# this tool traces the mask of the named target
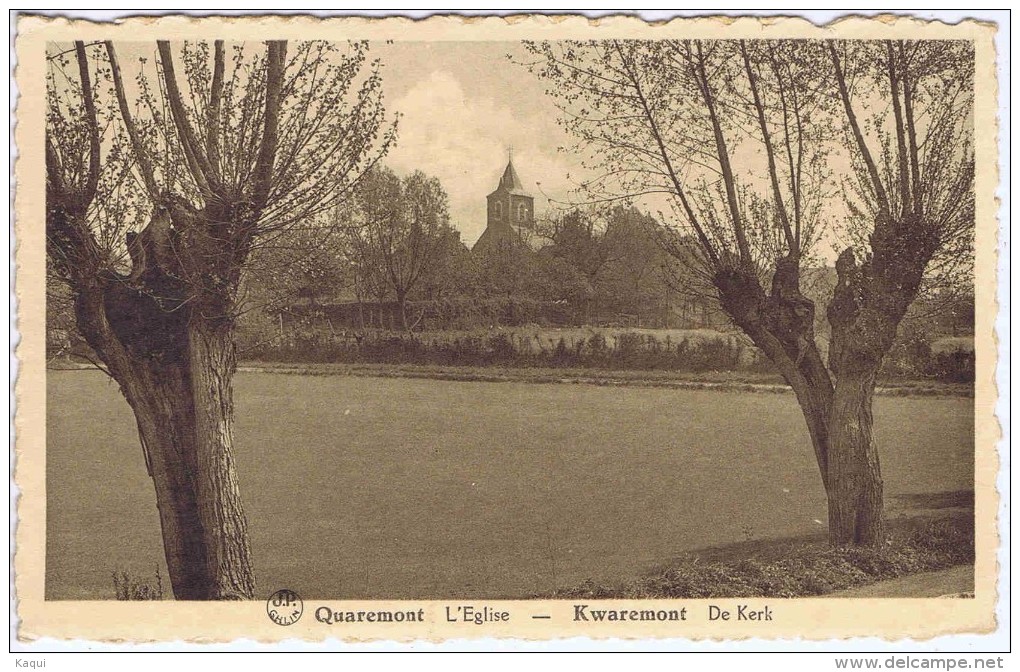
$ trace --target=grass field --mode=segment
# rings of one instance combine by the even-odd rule
[[[236,379],[236,460],[251,533],[260,595],[288,586],[307,598],[376,598],[515,597],[544,593],[591,578],[608,582],[633,576],[685,551],[728,543],[809,534],[823,529],[825,501],[803,421],[792,395],[558,384],[462,382],[388,378],[240,373]],[[158,518],[132,415],[116,387],[96,371],[50,371],[47,413],[47,596],[52,599],[101,599],[114,597],[113,571],[152,580],[162,555]],[[890,507],[917,495],[973,488],[973,398],[879,397],[874,411]]]

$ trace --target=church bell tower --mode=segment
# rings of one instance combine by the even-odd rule
[[[524,231],[532,231],[534,227],[534,197],[526,191],[512,161],[512,150],[508,154],[508,162],[496,189],[487,196],[487,226],[475,247],[489,245],[506,240],[518,240]]]

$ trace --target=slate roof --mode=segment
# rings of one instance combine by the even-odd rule
[[[508,163],[497,187],[493,194],[503,191],[508,191],[510,194],[524,196],[532,196],[525,189],[512,163],[512,160],[508,160]]]

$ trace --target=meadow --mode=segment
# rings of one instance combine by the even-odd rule
[[[631,578],[687,551],[726,544],[806,535],[824,531],[825,501],[804,423],[793,395],[563,384],[464,382],[394,378],[284,375],[241,372],[235,380],[235,456],[246,509],[261,595],[287,586],[307,598],[510,598],[546,593],[587,580],[610,581]],[[153,489],[145,470],[133,416],[115,384],[96,371],[48,371],[47,434],[47,598],[52,599],[113,599],[115,571],[151,583],[162,564],[162,545]],[[973,399],[962,397],[877,397],[874,406],[889,516],[909,515],[902,504],[920,496],[973,489]]]

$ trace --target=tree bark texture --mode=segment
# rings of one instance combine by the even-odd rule
[[[883,487],[877,445],[873,435],[872,401],[875,384],[874,367],[863,367],[859,370],[842,375],[837,384],[829,417],[828,510],[829,534],[831,543],[838,546],[855,545],[875,545],[883,542]]]

